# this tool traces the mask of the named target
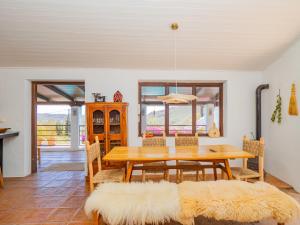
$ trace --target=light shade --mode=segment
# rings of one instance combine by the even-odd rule
[[[157,98],[161,101],[168,104],[184,103],[188,103],[194,100],[197,100],[198,98],[197,96],[193,95],[180,94],[176,93],[171,93],[171,94],[163,96],[158,96]]]

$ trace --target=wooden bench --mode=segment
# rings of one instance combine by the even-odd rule
[[[100,185],[88,198],[85,205],[85,213],[90,216],[94,213],[98,224],[121,225],[120,224],[134,225],[155,224],[167,224],[171,221],[175,221],[187,225],[192,225],[196,217],[203,217],[220,221],[253,222],[271,218],[279,225],[283,225],[300,215],[300,205],[296,200],[269,184],[262,182],[258,182],[253,184],[242,181],[229,181],[222,180],[218,181],[196,182],[189,181],[177,184],[167,182],[155,183],[110,183]]]

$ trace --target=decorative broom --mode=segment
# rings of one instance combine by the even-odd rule
[[[298,115],[297,98],[296,100],[296,87],[295,83],[293,83],[291,89],[291,95],[289,105],[289,115],[296,116]]]

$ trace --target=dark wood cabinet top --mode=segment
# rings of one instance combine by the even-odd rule
[[[19,132],[15,131],[8,131],[4,133],[0,133],[0,139],[3,139],[9,137],[18,136],[19,134]]]

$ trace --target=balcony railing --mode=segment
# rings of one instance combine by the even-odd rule
[[[37,125],[37,138],[38,146],[70,146],[71,144],[71,129],[70,125]]]
[[[71,126],[69,125],[45,125],[39,124],[41,125],[37,125],[37,138],[38,146],[71,146]],[[86,126],[84,125],[79,125],[79,143],[80,145],[84,145],[86,138]]]

